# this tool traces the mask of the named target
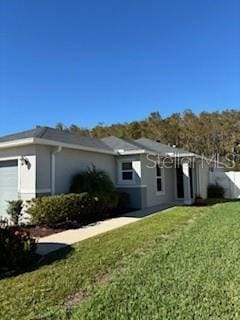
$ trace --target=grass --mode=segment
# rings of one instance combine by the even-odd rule
[[[182,207],[160,214],[155,215],[130,225],[82,242],[74,246],[74,250],[67,257],[52,264],[44,266],[33,272],[0,281],[0,319],[59,319],[175,319],[240,319],[240,210],[240,202],[222,204],[206,207]]]

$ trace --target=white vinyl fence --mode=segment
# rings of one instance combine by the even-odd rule
[[[213,184],[217,183],[223,187],[225,191],[225,198],[233,199],[237,199],[240,198],[240,172],[233,171],[227,172],[215,171],[209,173],[209,183],[213,183]]]

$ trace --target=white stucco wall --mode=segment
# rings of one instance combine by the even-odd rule
[[[55,154],[55,194],[64,193],[68,192],[73,176],[78,173],[85,170],[95,164],[97,169],[101,169],[107,172],[116,186],[123,191],[129,189],[133,188],[129,193],[133,195],[143,207],[147,207],[170,202],[176,200],[176,183],[175,168],[164,168],[164,174],[163,178],[164,186],[164,192],[161,194],[157,193],[156,178],[156,168],[149,168],[153,163],[147,159],[146,154],[130,156],[116,156],[99,153],[63,148],[60,152]],[[49,146],[37,145],[35,146],[25,146],[8,149],[0,150],[0,160],[20,159],[22,155],[27,158],[30,163],[29,169],[26,165],[21,165],[19,160],[18,179],[18,190],[19,198],[24,199],[30,199],[38,195],[50,194],[52,185],[52,167],[51,163],[52,159],[51,154],[57,148]],[[118,159],[132,159],[135,176],[134,185],[120,185],[118,179]],[[198,161],[196,169],[196,183],[197,187],[196,194],[206,198],[207,194],[208,178],[209,168],[206,161]]]
[[[114,183],[116,182],[116,158],[112,155],[105,154],[93,152],[81,151],[70,149],[62,149],[62,151],[56,154],[55,163],[56,173],[55,182],[56,188],[55,190],[57,194],[69,192],[70,185],[72,180],[73,176],[78,173],[85,170],[93,165],[98,169],[104,170],[110,176]]]
[[[51,152],[52,152],[54,148],[52,147],[41,145],[37,145],[36,147],[37,163],[36,176],[37,194],[50,194],[51,192]]]

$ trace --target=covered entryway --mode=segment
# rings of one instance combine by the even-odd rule
[[[177,200],[184,200],[185,205],[186,204],[191,204],[195,196],[196,191],[195,184],[195,168],[191,166],[192,165],[188,162],[184,162],[183,164],[177,166],[176,169],[176,175],[175,173],[176,181],[176,196]]]
[[[182,165],[178,165],[176,169],[176,173],[177,191],[177,198],[179,199],[183,199],[184,197],[184,178],[183,169]],[[193,196],[193,172],[192,167],[189,167],[189,171],[190,185],[191,198],[193,198],[194,194]]]
[[[18,197],[18,161],[16,160],[10,160],[8,161],[0,161],[0,216],[4,217],[6,215],[7,201],[12,200],[16,200]]]

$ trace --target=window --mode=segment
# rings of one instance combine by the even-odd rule
[[[121,180],[126,181],[132,181],[133,179],[133,173],[132,162],[122,162],[121,165]]]
[[[159,165],[161,164],[157,164],[156,167],[156,181],[157,193],[162,193],[164,192],[163,177],[163,168]]]
[[[135,182],[135,172],[133,162],[135,160],[127,158],[129,159],[118,159],[118,183],[121,184],[134,184]]]

